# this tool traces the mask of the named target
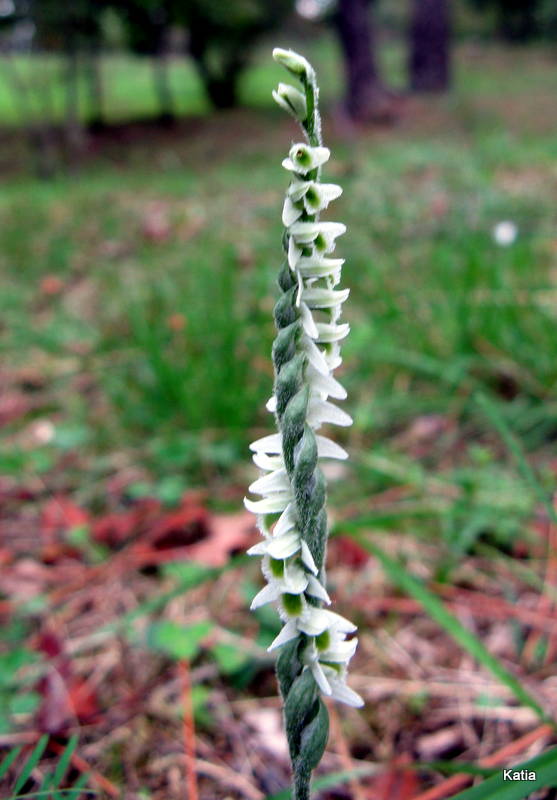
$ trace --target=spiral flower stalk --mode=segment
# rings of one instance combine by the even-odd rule
[[[272,97],[299,121],[308,141],[294,144],[282,164],[291,176],[282,211],[284,259],[278,281],[282,293],[273,311],[278,332],[272,348],[275,374],[274,392],[266,407],[275,415],[278,431],[251,444],[253,460],[263,473],[248,489],[262,499],[245,499],[245,506],[256,515],[262,540],[247,552],[262,557],[262,569],[267,583],[252,601],[252,610],[266,603],[275,603],[284,625],[269,649],[280,648],[276,671],[284,701],[286,729],[293,766],[295,800],[309,799],[310,775],[322,756],[328,736],[328,716],[322,694],[356,707],[364,702],[346,683],[347,667],[358,643],[355,638],[347,639],[357,628],[349,621],[325,607],[332,603],[327,592],[324,565],[327,537],[326,482],[319,466],[320,459],[347,459],[347,453],[335,442],[315,432],[324,424],[351,425],[351,417],[328,398],[342,400],[347,393],[332,375],[341,362],[340,343],[349,333],[349,326],[339,322],[342,305],[350,291],[338,288],[343,259],[331,257],[338,237],[346,231],[344,224],[320,221],[319,215],[343,191],[337,185],[320,182],[321,167],[328,161],[331,152],[322,145],[316,79],[312,66],[298,54],[276,48],[272,56],[300,81],[302,90],[281,82]]]

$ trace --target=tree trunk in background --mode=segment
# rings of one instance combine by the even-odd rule
[[[363,121],[383,118],[392,116],[391,97],[382,84],[379,75],[375,53],[375,33],[371,17],[371,0],[339,0],[335,23],[345,61],[347,84],[345,106],[349,116],[355,120]]]
[[[71,162],[78,157],[84,147],[84,130],[79,115],[79,59],[77,43],[74,32],[70,29],[66,34],[65,51],[65,105],[64,136],[67,154]]]
[[[412,0],[412,16],[410,26],[409,69],[410,87],[416,91],[445,91],[450,85],[450,0]]]
[[[159,109],[158,120],[161,125],[170,125],[175,122],[176,117],[175,112],[174,101],[169,79],[168,60],[165,52],[161,52],[154,57],[153,62],[153,71],[155,90],[158,100]]]
[[[87,75],[87,87],[89,98],[89,129],[92,131],[100,131],[105,127],[103,86],[102,79],[101,63],[100,44],[96,43],[89,48],[87,55],[86,67]]]

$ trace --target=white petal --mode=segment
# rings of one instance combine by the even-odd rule
[[[310,550],[305,540],[301,539],[301,551],[302,561],[308,569],[317,576],[318,570]]]
[[[313,661],[310,666],[311,671],[316,683],[322,692],[327,696],[331,696],[332,690],[330,685],[318,661]]]
[[[276,433],[277,434],[272,434],[255,441],[249,445],[250,449],[254,452],[260,452],[268,454],[278,454],[282,453],[282,440],[280,434]]]
[[[251,547],[247,551],[247,555],[253,556],[257,555],[258,556],[264,555],[267,553],[268,545],[268,541],[261,541]]]
[[[255,465],[264,470],[273,471],[284,466],[284,463],[281,455],[270,456],[263,452],[258,452],[253,455],[252,459]]]
[[[266,408],[270,413],[274,413],[276,412],[277,404],[276,396],[272,395],[269,399],[266,404]]]
[[[300,209],[295,206],[290,197],[287,196],[285,199],[283,208],[282,217],[282,221],[285,226],[288,227],[292,224],[302,215],[304,209]]]
[[[320,231],[326,236],[334,239],[342,235],[346,232],[346,225],[342,223],[325,221],[319,223],[320,227]]]
[[[321,401],[310,405],[308,410],[307,419],[308,424],[314,428],[326,423],[335,424],[341,426],[350,426],[353,421],[349,415],[341,409],[329,402],[325,401]],[[250,486],[250,491],[253,489]]]
[[[348,687],[345,683],[340,680],[329,679],[332,691],[332,697],[337,700],[353,707],[358,708],[364,706],[364,700],[354,691]]]
[[[308,576],[308,582],[307,586],[306,593],[312,596],[322,600],[328,604],[330,604],[331,600],[326,590],[322,585],[317,578],[312,575]]]
[[[296,165],[292,162],[290,158],[287,158],[282,161],[282,167],[290,171],[297,171],[297,169]]]
[[[319,184],[320,190],[323,195],[327,205],[332,201],[338,198],[342,194],[343,190],[341,187],[335,184],[326,184],[322,183]]]
[[[300,594],[305,591],[308,584],[308,577],[304,570],[294,565],[285,567],[284,577],[282,580],[282,590],[291,594]]]
[[[277,537],[275,536],[268,542],[262,543],[265,545],[266,551],[272,558],[279,559],[286,559],[295,553],[300,550],[301,544],[299,533],[294,530]]]
[[[323,436],[317,435],[316,438],[318,449],[318,456],[324,458],[335,458],[340,460],[344,460],[348,458],[348,453],[340,446],[331,440]]]
[[[349,334],[350,326],[346,323],[338,325],[334,325],[323,323],[317,323],[318,339],[319,343],[331,342],[335,342],[344,338]]]
[[[296,620],[288,620],[278,635],[267,649],[271,651],[279,647],[289,641],[298,636],[298,631],[296,623]]]
[[[305,194],[309,187],[316,185],[311,181],[302,181],[293,179],[288,189],[288,194],[294,202],[299,201]]]
[[[334,612],[329,611],[325,611],[329,618],[330,625],[337,631],[344,633],[352,633],[356,631],[357,627],[352,622],[338,614]]]
[[[328,611],[310,606],[307,607],[298,619],[298,629],[310,636],[316,636],[322,633],[329,627]]]
[[[302,293],[302,300],[311,308],[329,308],[344,303],[349,295],[350,289],[345,289],[337,291],[321,288],[305,288]]]
[[[288,259],[289,267],[293,270],[295,270],[297,262],[301,256],[302,251],[300,247],[298,247],[294,238],[291,235],[289,239],[288,254]]]
[[[297,521],[296,516],[296,510],[293,503],[289,503],[289,504],[279,518],[273,530],[273,537],[278,537],[295,527]]]
[[[314,278],[319,278],[329,276],[340,276],[340,269],[344,263],[344,259],[332,259],[317,255],[302,257],[297,261],[297,267],[305,279]]]
[[[281,468],[258,479],[249,486],[249,491],[256,494],[265,495],[269,493],[280,492],[286,492],[290,490],[290,482],[286,470]]]
[[[324,376],[319,373],[309,365],[306,372],[306,375],[311,385],[314,389],[332,397],[336,399],[344,399],[347,397],[347,393],[343,386],[330,375]]]
[[[289,231],[290,236],[294,238],[298,244],[310,244],[318,235],[324,223],[299,221],[292,225]]]
[[[278,493],[257,501],[253,501],[248,498],[244,498],[244,504],[247,510],[255,514],[265,514],[282,512],[287,506],[290,501],[291,497],[290,493]]]
[[[307,354],[309,362],[315,369],[323,375],[329,375],[329,368],[324,355],[314,342],[308,336],[304,336],[302,345]]]
[[[326,662],[326,661],[338,663],[348,663],[354,654],[357,647],[358,639],[353,639],[349,641],[341,641],[337,642],[327,649],[319,654],[319,658]]]
[[[298,309],[301,304],[303,288],[304,288],[302,277],[298,269],[296,268],[295,272],[298,285],[298,289],[297,291],[295,304]]]
[[[281,594],[280,586],[270,583],[269,583],[259,591],[257,595],[253,599],[249,609],[254,610],[268,603],[278,600]]]
[[[302,321],[303,327],[306,334],[312,339],[316,339],[318,335],[318,328],[308,307],[305,303],[301,302],[300,305],[300,314]]]

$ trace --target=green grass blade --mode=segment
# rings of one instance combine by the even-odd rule
[[[557,746],[550,750],[528,761],[512,767],[513,772],[523,770],[535,773],[535,779],[531,781],[527,780],[504,780],[504,772],[501,768],[497,775],[487,779],[480,784],[464,791],[455,796],[452,800],[522,800],[538,789],[542,788],[557,787]]]
[[[499,413],[495,405],[485,395],[480,393],[475,396],[476,403],[484,412],[498,433],[517,463],[518,468],[525,482],[545,507],[551,520],[557,525],[557,514],[546,491],[541,484],[535,472],[527,460],[526,456],[520,443]]]
[[[32,771],[40,760],[48,742],[48,735],[43,735],[39,740],[36,745],[24,766],[20,774],[13,787],[13,796],[17,796],[29,777]]]
[[[75,781],[73,785],[72,792],[83,792],[89,795],[96,795],[101,793],[97,790],[89,788],[85,788],[88,781],[90,777],[90,773],[84,773]]]
[[[20,746],[12,749],[8,753],[5,757],[0,764],[0,778],[1,780],[8,771],[20,754],[23,748]]]
[[[59,789],[69,765],[72,756],[78,744],[78,736],[74,734],[69,740],[63,752],[60,757],[54,772],[53,781],[52,785],[54,789]]]
[[[439,760],[437,761],[419,762],[408,764],[409,768],[419,770],[426,769],[440,772],[445,775],[452,775],[465,773],[475,776],[490,777],[499,771],[498,768],[488,767],[481,767],[469,762],[451,762]]]
[[[457,619],[431,591],[427,589],[423,583],[408,572],[396,561],[387,556],[379,546],[366,540],[363,535],[354,533],[350,535],[365,549],[377,557],[391,580],[421,604],[430,617],[446,630],[453,639],[504,684],[522,704],[533,709],[542,721],[551,721],[535,698],[521,684],[485,647],[482,642]]]
[[[378,765],[371,765],[368,767],[363,767],[350,770],[336,772],[329,775],[318,778],[312,781],[312,791],[318,791],[324,789],[333,788],[345,783],[353,778],[368,776],[379,771]],[[265,800],[291,800],[291,789],[286,789],[278,793],[267,796]]]

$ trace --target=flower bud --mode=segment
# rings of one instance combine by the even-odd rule
[[[305,97],[299,90],[289,84],[279,83],[277,89],[272,91],[272,96],[279,106],[294,116],[294,118],[303,123],[307,116],[307,106]]]
[[[272,54],[275,61],[282,65],[298,78],[305,78],[311,81],[314,77],[314,70],[306,59],[293,51],[280,48],[274,48]]]

